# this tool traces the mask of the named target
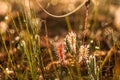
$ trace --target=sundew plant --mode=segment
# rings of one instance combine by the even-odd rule
[[[120,80],[120,17],[119,12],[120,14],[120,1],[118,0],[115,1],[111,0],[102,0],[104,1],[98,0],[0,0],[0,80]]]

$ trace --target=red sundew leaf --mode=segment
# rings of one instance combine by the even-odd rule
[[[64,65],[66,65],[65,58],[65,52],[64,48],[65,50],[63,43],[59,43],[57,46],[57,54],[59,58],[60,63]]]

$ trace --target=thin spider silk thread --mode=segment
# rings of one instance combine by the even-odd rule
[[[88,0],[86,0],[76,8],[72,11],[66,14],[62,15],[56,15],[52,14],[43,8],[43,6],[36,0],[39,6],[44,12],[50,16],[57,18],[62,18],[70,15],[74,13],[80,9],[80,8],[86,4],[86,2],[90,1]]]

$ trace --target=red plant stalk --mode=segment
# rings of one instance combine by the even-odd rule
[[[85,5],[86,9],[85,12],[86,10],[85,14],[85,18],[84,25],[83,38],[83,45],[85,45],[85,41],[86,33],[86,29],[88,17],[88,11],[90,0],[88,0],[88,3],[87,1]]]

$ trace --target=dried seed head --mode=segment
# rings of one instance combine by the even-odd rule
[[[88,60],[86,59],[88,59],[89,48],[88,50],[89,46],[90,45],[81,45],[79,51],[79,62],[80,62],[84,59]]]
[[[68,43],[69,48],[70,46],[71,52],[72,50],[75,54],[76,52],[76,33],[72,32],[69,32],[65,39],[65,41],[69,42]],[[66,43],[65,45],[67,46]]]
[[[2,34],[6,32],[8,27],[7,23],[3,22],[0,22],[0,33]]]

